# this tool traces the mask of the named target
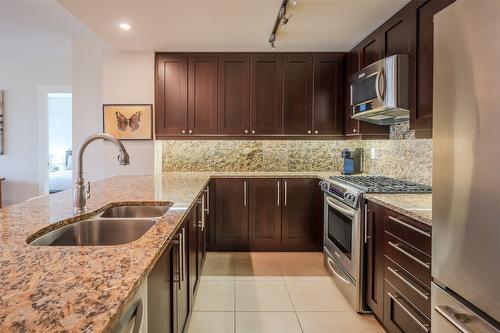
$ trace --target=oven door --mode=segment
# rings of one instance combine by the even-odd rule
[[[332,196],[325,194],[325,202],[324,245],[334,257],[334,259],[340,263],[346,272],[350,274],[352,279],[356,282],[359,277],[359,215],[359,211],[348,206],[336,199]]]
[[[366,67],[354,75],[350,79],[350,101],[353,113],[354,114],[380,109],[385,107],[385,93],[384,93],[386,84],[384,66],[385,65],[384,58]]]

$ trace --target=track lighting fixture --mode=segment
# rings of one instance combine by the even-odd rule
[[[287,5],[289,4],[296,5],[298,1],[294,0],[283,0],[276,18],[274,26],[270,36],[269,40],[268,40],[273,50],[273,52],[276,48],[276,33],[280,25],[284,29],[288,23],[290,18],[293,15],[291,15],[287,17],[286,15],[287,9]]]

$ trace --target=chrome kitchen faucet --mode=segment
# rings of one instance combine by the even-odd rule
[[[90,196],[90,183],[89,181],[86,190],[85,181],[83,177],[83,155],[86,148],[92,141],[100,140],[112,142],[119,150],[118,160],[121,165],[129,165],[129,156],[123,144],[116,138],[108,134],[102,134],[98,134],[92,135],[86,138],[79,148],[77,154],[77,178],[74,189],[73,201],[74,205],[74,214],[80,214],[86,212],[86,201]]]

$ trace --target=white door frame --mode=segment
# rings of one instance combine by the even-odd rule
[[[39,154],[38,162],[39,178],[39,195],[49,194],[48,181],[48,161],[49,157],[48,146],[48,94],[53,93],[72,93],[72,87],[69,85],[42,85],[38,87],[38,101],[39,115],[38,120],[39,126],[38,130]]]

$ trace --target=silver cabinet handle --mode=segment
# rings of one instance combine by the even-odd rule
[[[252,130],[252,134],[255,134],[256,133],[255,130]]]
[[[205,190],[206,194],[206,205],[205,210],[208,216],[210,213],[210,193],[209,186],[208,184]]]
[[[188,132],[189,134],[193,134],[191,133],[194,131],[190,130]]]
[[[314,133],[317,134],[320,132],[317,130],[315,130]]]
[[[412,230],[429,238],[431,238],[431,234],[413,226],[396,218],[392,216],[388,216],[389,219]]]
[[[427,269],[430,269],[430,263],[423,262],[423,261],[416,257],[400,247],[399,244],[396,244],[390,241],[387,243],[392,247],[396,249],[396,250],[410,258]]]
[[[354,132],[352,133],[356,133],[357,130],[355,129],[351,130]]]
[[[181,254],[182,261],[181,262],[181,281],[184,281],[185,259],[185,229],[184,227],[182,228],[181,237],[182,241]]]
[[[416,287],[409,281],[403,276],[399,273],[399,270],[396,270],[391,267],[388,267],[388,270],[397,277],[404,283],[421,296],[426,300],[429,300],[430,293],[425,293],[420,290]]]
[[[425,332],[429,332],[429,325],[427,324],[422,324],[419,319],[414,316],[404,305],[404,304],[399,301],[399,297],[394,296],[390,293],[388,292],[387,294],[397,305],[401,307],[405,313],[421,327]]]
[[[307,133],[310,134],[311,134],[312,131],[311,130],[307,130]]]
[[[285,179],[284,184],[284,205],[286,208],[287,204],[287,182]]]
[[[244,133],[247,134],[248,134],[249,131],[248,130],[244,130]]]
[[[247,205],[247,182],[245,179],[244,184],[244,196],[243,200],[244,206],[245,208]]]
[[[183,130],[181,131],[183,135],[184,134],[186,133],[186,130]]]
[[[280,205],[280,182],[278,179],[277,184],[277,207],[281,206]]]
[[[202,206],[201,211],[201,226],[200,224],[201,231],[204,231],[205,227],[205,195],[203,195],[202,198],[201,202]]]
[[[365,204],[364,217],[364,241],[365,245],[370,237],[369,235],[368,237],[368,206],[369,205]]]

